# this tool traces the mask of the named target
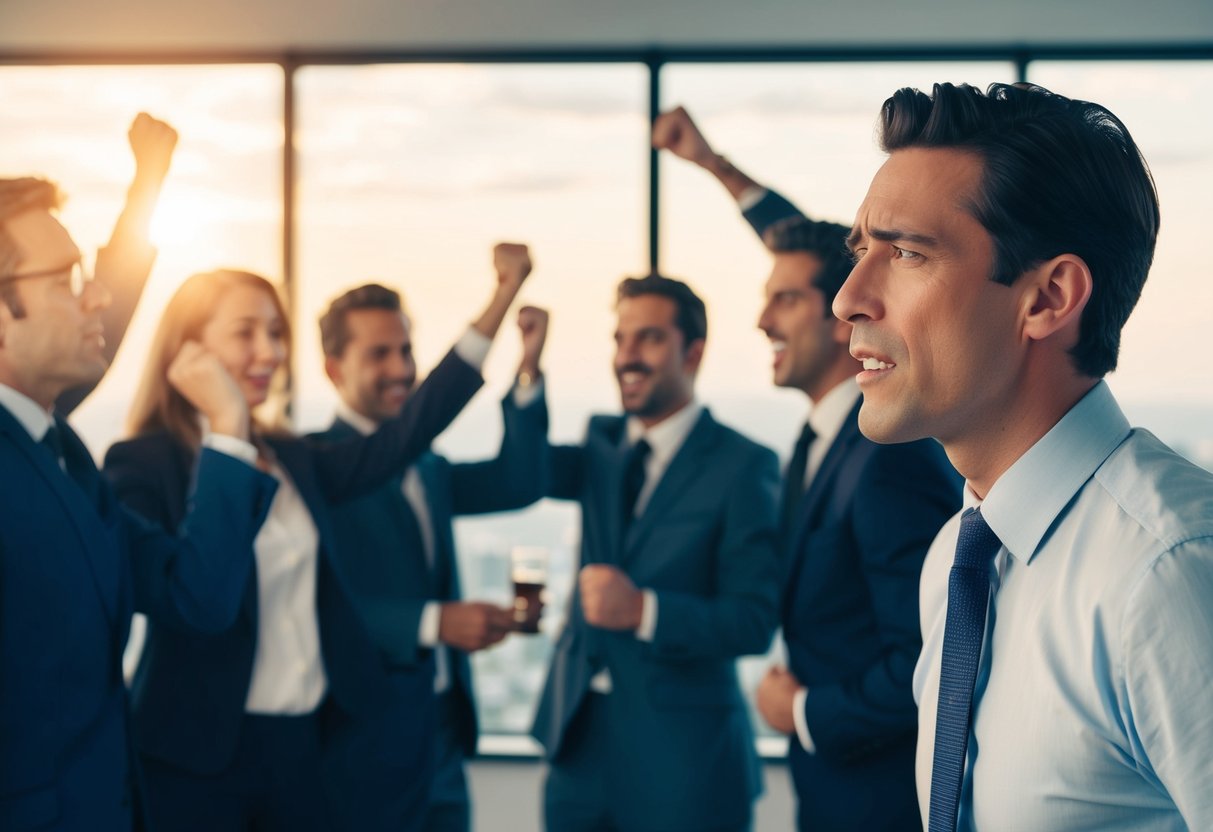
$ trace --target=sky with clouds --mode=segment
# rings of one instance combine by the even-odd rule
[[[647,73],[640,65],[396,65],[303,67],[297,76],[296,415],[301,428],[325,422],[334,401],[321,371],[314,322],[328,301],[346,287],[372,279],[402,288],[416,323],[417,351],[423,367],[435,362],[478,310],[490,287],[489,249],[504,238],[531,243],[537,265],[523,298],[554,311],[548,363],[557,437],[576,437],[589,410],[616,405],[610,367],[613,288],[620,277],[647,269]],[[46,172],[70,193],[64,221],[87,249],[107,237],[133,168],[124,133],[135,113],[144,109],[175,124],[182,137],[154,230],[161,255],[139,315],[111,375],[76,419],[98,452],[115,438],[160,306],[188,273],[224,265],[248,268],[281,280],[282,70],[274,65],[151,67],[0,67],[0,151],[6,174]],[[1064,94],[1104,102],[1127,122],[1151,163],[1161,193],[1164,220],[1156,262],[1139,307],[1126,328],[1121,365],[1110,381],[1127,404],[1213,406],[1213,374],[1199,365],[1201,335],[1213,328],[1209,261],[1199,243],[1213,219],[1213,145],[1200,101],[1213,82],[1213,63],[1115,64],[1038,62],[1031,78]],[[901,64],[667,65],[662,72],[663,106],[684,103],[719,150],[759,181],[771,183],[813,215],[849,223],[881,158],[872,136],[879,104],[895,89],[946,80],[979,84],[1014,79],[1010,63],[915,63]],[[755,326],[768,259],[720,186],[703,172],[671,159],[661,171],[662,271],[689,280],[708,301],[712,334],[700,383],[701,395],[727,418],[777,448],[788,445],[805,408],[802,399],[769,386],[770,349]],[[496,445],[496,404],[484,395],[443,441],[474,456]],[[489,362],[490,390],[507,387],[518,353],[515,335],[506,331]]]

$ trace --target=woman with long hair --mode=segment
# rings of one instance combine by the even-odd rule
[[[133,729],[143,773],[143,800],[150,827],[159,830],[325,830],[331,828],[321,772],[325,725],[343,715],[375,712],[389,695],[383,662],[353,608],[333,548],[327,506],[372,490],[405,468],[457,414],[481,383],[479,368],[491,340],[531,267],[525,246],[501,245],[495,250],[496,284],[487,308],[409,399],[402,413],[370,436],[322,446],[290,435],[276,405],[290,349],[290,321],[274,285],[250,272],[223,270],[190,276],[167,304],[128,420],[132,437],[111,447],[104,468],[127,505],[174,530],[184,517],[192,463],[202,446],[216,446],[254,462],[278,481],[279,487],[254,543],[254,566],[237,623],[221,635],[198,637],[151,619],[132,689]],[[210,433],[196,409],[166,381],[167,368],[183,350],[214,355],[242,393],[253,416],[248,444]]]

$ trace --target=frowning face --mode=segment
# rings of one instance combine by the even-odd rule
[[[946,446],[987,429],[1012,405],[1019,390],[1023,339],[1018,325],[1017,292],[991,280],[994,257],[993,238],[971,213],[970,205],[978,191],[982,173],[982,159],[971,153],[953,149],[911,148],[895,151],[877,173],[860,208],[848,243],[857,259],[855,267],[833,303],[836,316],[852,323],[851,354],[865,365],[858,378],[864,398],[859,420],[864,434],[879,442],[903,442],[932,435]]]

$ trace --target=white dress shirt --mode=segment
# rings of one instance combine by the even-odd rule
[[[52,424],[52,416],[50,412],[24,394],[0,382],[0,405],[4,406],[24,428],[35,442],[41,442]]]
[[[319,705],[328,687],[323,663],[315,601],[318,561],[319,536],[310,512],[286,470],[274,462],[269,472],[279,484],[266,518],[253,542],[258,584],[258,630],[251,681],[245,704],[245,712],[258,714],[297,715],[310,713]],[[255,463],[258,454],[253,445],[233,437],[207,433],[202,444]]]
[[[1033,830],[1167,831],[1213,829],[1213,575],[1213,476],[1174,453],[1148,432],[1131,427],[1102,381],[993,483],[980,507],[984,518],[1003,544],[991,567],[991,592],[984,643],[974,692],[972,726],[958,820],[958,829]],[[919,707],[917,786],[924,822],[928,812],[948,584],[959,528],[959,515],[944,525],[926,557],[920,589],[923,648],[914,675],[913,692]],[[966,487],[965,507],[979,503],[972,490]]]

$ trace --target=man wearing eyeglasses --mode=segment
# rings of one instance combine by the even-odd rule
[[[45,180],[0,180],[0,378],[0,829],[12,832],[36,829],[128,832],[136,815],[120,658],[135,607],[176,626],[199,632],[220,632],[235,620],[252,565],[252,542],[276,489],[274,480],[241,461],[206,447],[198,462],[192,512],[180,537],[173,537],[121,509],[80,440],[63,421],[52,416],[54,401],[68,388],[96,383],[107,367],[102,315],[112,301],[108,288],[84,275],[79,249],[52,213],[58,203],[57,189]],[[196,355],[169,368],[176,387],[206,415],[213,433],[247,438],[248,413],[242,394],[211,355]]]

